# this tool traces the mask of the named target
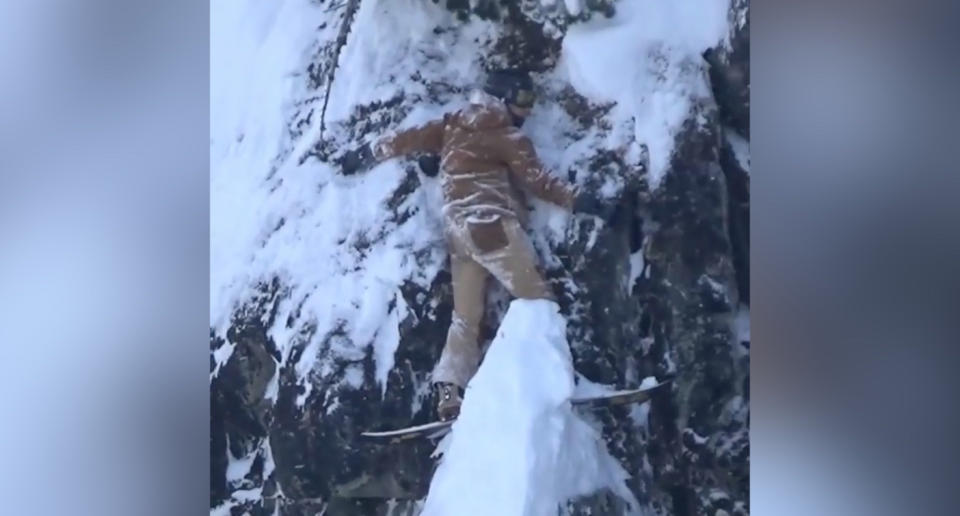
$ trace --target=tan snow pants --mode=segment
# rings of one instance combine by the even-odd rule
[[[447,241],[450,253],[454,304],[453,314],[444,349],[432,375],[432,381],[451,383],[465,387],[478,368],[481,356],[478,340],[479,328],[485,307],[486,279],[492,274],[515,298],[530,299],[553,299],[552,293],[538,270],[536,254],[520,223],[512,217],[502,217],[492,222],[454,224],[449,221],[446,225]]]

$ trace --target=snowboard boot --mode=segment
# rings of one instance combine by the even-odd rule
[[[437,409],[437,413],[439,420],[446,421],[456,418],[459,414],[460,408],[462,401],[462,389],[453,383],[436,383]]]

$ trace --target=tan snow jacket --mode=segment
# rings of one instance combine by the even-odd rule
[[[525,220],[527,211],[520,188],[555,204],[571,210],[576,193],[575,188],[551,174],[541,163],[530,140],[512,122],[510,114],[501,102],[485,94],[475,95],[468,107],[422,126],[407,130],[381,140],[374,147],[374,156],[379,160],[416,152],[439,153],[444,201],[444,215],[455,223],[472,222],[492,222],[503,216]]]

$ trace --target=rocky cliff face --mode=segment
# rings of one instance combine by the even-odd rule
[[[259,193],[243,207],[256,213],[258,228],[236,276],[221,314],[213,307],[211,335],[211,509],[224,514],[416,515],[434,469],[430,442],[387,447],[358,440],[360,430],[427,422],[432,416],[427,377],[440,352],[452,311],[450,276],[438,230],[436,157],[416,156],[360,177],[342,177],[335,163],[344,150],[417,117],[426,105],[430,116],[454,105],[489,66],[524,66],[537,72],[541,101],[526,128],[553,169],[577,184],[597,184],[618,210],[609,225],[590,217],[562,218],[533,201],[532,237],[569,323],[568,334],[578,372],[589,381],[630,388],[646,376],[675,378],[671,391],[644,408],[617,408],[595,414],[610,450],[633,476],[629,488],[656,514],[748,514],[749,508],[749,333],[743,331],[749,308],[749,27],[747,0],[725,3],[727,35],[697,56],[676,52],[668,45],[648,44],[634,65],[652,78],[651,103],[665,83],[681,96],[682,115],[671,123],[668,146],[639,141],[638,120],[626,120],[616,101],[578,91],[565,71],[564,37],[586,21],[616,20],[621,3],[602,0],[581,2],[406,0],[391,8],[364,1],[303,3],[317,22],[285,108],[286,129],[271,161],[249,181]],[[609,492],[569,503],[569,514],[622,514],[622,502]],[[483,338],[490,339],[509,301],[502,287],[491,286]],[[383,48],[386,27],[417,34],[405,48]],[[409,25],[389,26],[400,10],[417,10]],[[344,197],[365,205],[371,216],[353,214]],[[308,278],[291,265],[294,254],[306,270],[324,271]],[[351,94],[363,80],[373,83],[370,95]],[[403,68],[379,61],[402,55]],[[658,114],[637,104],[635,117]],[[330,277],[361,285],[353,292]],[[642,151],[616,151],[629,145]]]

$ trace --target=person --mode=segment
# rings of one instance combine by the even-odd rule
[[[439,154],[444,205],[443,211],[445,239],[450,255],[454,303],[452,318],[442,354],[432,373],[432,381],[437,398],[437,415],[442,421],[458,416],[465,387],[478,368],[481,357],[478,334],[485,303],[485,279],[492,274],[515,298],[555,300],[538,267],[536,254],[524,230],[527,213],[520,188],[565,209],[605,216],[606,210],[596,197],[569,184],[548,172],[539,160],[531,141],[520,129],[534,106],[535,98],[531,77],[524,72],[504,70],[490,73],[482,89],[474,92],[467,107],[421,126],[406,130],[346,153],[341,162],[345,173],[351,174],[390,158],[418,152]]]

